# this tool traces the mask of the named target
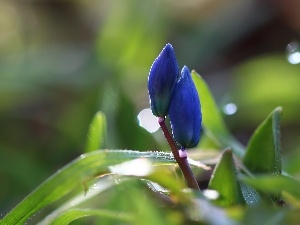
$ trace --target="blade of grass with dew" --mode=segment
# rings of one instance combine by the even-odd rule
[[[158,152],[144,152],[125,150],[101,150],[97,151],[94,151],[90,153],[84,154],[68,164],[49,178],[37,188],[22,201],[0,221],[0,224],[24,224],[28,218],[41,209],[59,199],[72,191],[76,186],[81,185],[87,180],[101,174],[105,174],[109,172],[108,169],[109,166],[124,162],[129,160],[143,157],[151,159],[155,163],[161,164],[168,163],[174,163],[174,160],[170,153]]]
[[[163,186],[169,192],[175,193],[179,200],[180,199],[184,201],[188,198],[181,191],[184,187],[184,183],[179,181],[175,178],[175,174],[170,172],[170,168],[165,167],[161,166],[158,169],[156,165],[153,167],[149,160],[143,158],[138,158],[140,159],[135,159],[119,164],[109,167],[109,171],[113,173],[109,175],[110,176],[97,178],[99,180],[92,184],[86,194],[80,193],[76,196],[72,198],[49,214],[41,221],[36,225],[48,225],[53,223],[53,221],[61,215],[75,207],[79,206],[81,204],[88,201],[93,198],[97,195],[109,189],[113,188],[116,184],[115,180],[118,179],[118,186],[130,180],[135,179],[139,179],[152,180],[148,182],[156,182]],[[146,165],[142,165],[138,166],[139,163],[143,163]],[[71,214],[76,220],[76,215]],[[146,171],[141,173],[141,169],[142,170]],[[137,166],[140,170],[136,170]],[[145,167],[149,167],[149,169],[145,169]],[[151,167],[152,171],[148,171]],[[82,215],[79,213],[79,218]],[[145,163],[145,160],[149,161]]]
[[[59,215],[64,213],[64,212],[69,210],[93,198],[97,195],[113,187],[116,183],[115,184],[115,179],[117,179],[118,175],[110,175],[106,177],[97,178],[97,180],[93,183],[85,194],[81,192],[73,197],[69,200],[63,204],[61,205],[49,214],[42,220],[38,223],[36,224],[39,225],[45,225],[52,224],[52,223]]]

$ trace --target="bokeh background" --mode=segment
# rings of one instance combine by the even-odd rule
[[[175,49],[180,67],[185,65],[201,74],[210,86],[231,131],[242,143],[246,144],[251,134],[263,119],[277,106],[283,106],[283,135],[284,163],[287,167],[289,160],[300,160],[299,146],[300,124],[300,1],[296,0],[184,0],[156,0],[150,1],[128,0],[121,1],[113,0],[0,0],[0,218],[39,184],[58,169],[76,157],[83,153],[90,121],[98,110],[104,111],[107,118],[107,139],[104,147],[115,149],[160,150],[164,140],[159,133],[151,134],[139,125],[137,116],[140,111],[148,107],[147,84],[148,71],[153,61],[166,43],[170,42]]]

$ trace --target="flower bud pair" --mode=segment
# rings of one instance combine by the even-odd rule
[[[180,144],[183,149],[187,148],[191,148],[197,145],[199,141],[202,117],[199,98],[189,70],[185,65],[181,71],[181,75],[179,78],[179,70],[174,50],[171,44],[167,44],[163,49],[152,65],[148,79],[148,89],[152,113],[156,116],[164,118],[168,115],[170,116],[171,127],[174,138],[178,144]]]

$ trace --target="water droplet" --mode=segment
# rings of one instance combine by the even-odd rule
[[[232,115],[236,113],[237,109],[237,105],[233,103],[229,103],[225,105],[224,104],[223,111],[226,115]]]
[[[211,200],[215,200],[215,199],[219,198],[219,194],[218,192],[214,190],[207,189],[203,191],[203,195],[207,198]]]
[[[300,46],[298,42],[297,41],[293,41],[289,43],[286,48],[287,54],[287,59],[289,63],[294,64],[299,64],[300,62]]]
[[[141,111],[140,112],[137,117],[138,119],[139,125],[145,129],[149,132],[152,133],[158,130],[159,129],[159,125],[157,121],[157,117],[155,117],[152,113],[152,112],[150,108],[146,108]]]
[[[83,154],[82,154],[79,156],[81,158],[79,159],[83,159],[87,156]]]

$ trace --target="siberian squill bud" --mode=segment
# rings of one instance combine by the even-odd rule
[[[181,145],[182,149],[195,147],[199,143],[201,124],[202,120],[201,107],[199,97],[196,88],[194,84],[188,67],[184,66],[181,72],[181,76],[176,85],[173,92],[169,108],[169,114],[173,136],[177,143]]]
[[[167,115],[171,97],[179,75],[179,70],[174,50],[171,44],[167,44],[163,49],[157,58],[156,58],[151,67],[148,78],[148,91],[150,99],[150,104],[152,112],[155,116],[160,117],[164,117]]]

